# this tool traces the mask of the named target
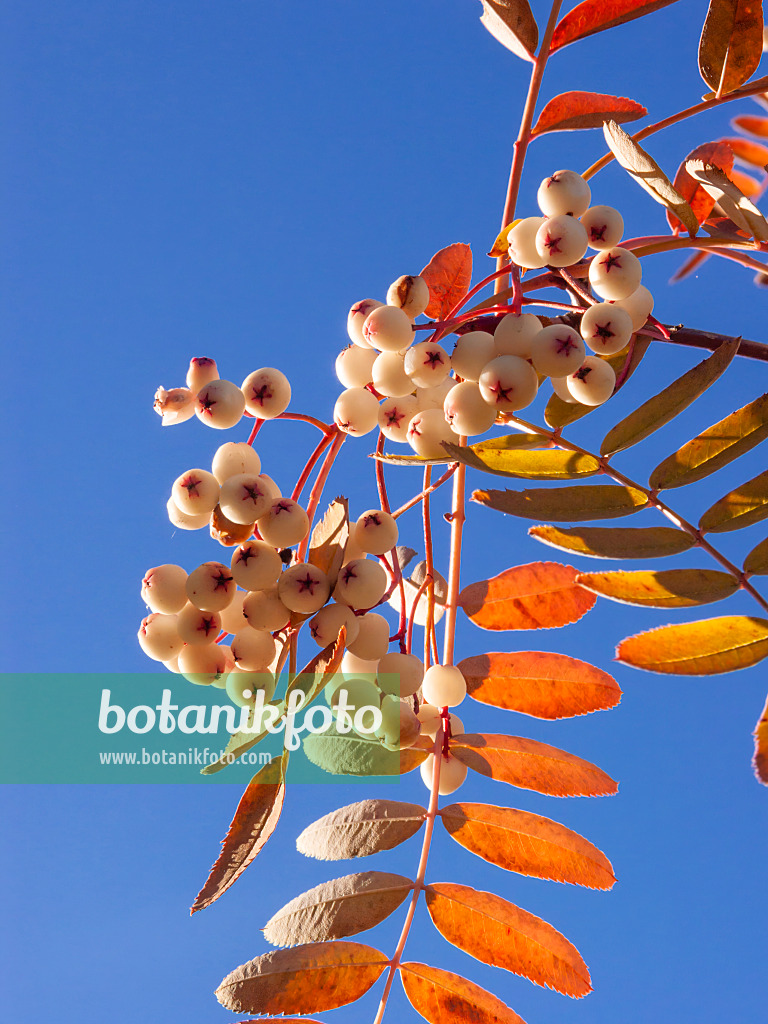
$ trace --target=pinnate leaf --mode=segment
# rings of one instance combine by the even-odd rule
[[[726,141],[704,143],[691,151],[679,167],[674,180],[674,187],[689,204],[700,226],[710,217],[716,201],[689,172],[686,165],[688,161],[699,159],[708,164],[719,167],[728,175],[732,174],[733,160],[733,151]],[[668,222],[673,229],[684,226],[677,216],[668,209],[667,214]]]
[[[555,97],[547,103],[541,112],[531,134],[535,136],[550,132],[578,130],[602,127],[604,121],[611,119],[618,123],[622,123],[638,119],[647,114],[647,109],[635,101],[624,97],[580,91],[569,91]]]
[[[312,532],[307,561],[322,570],[328,578],[332,590],[343,562],[344,552],[349,536],[349,524],[348,501],[345,497],[338,497],[330,504],[323,518],[315,527]]]
[[[310,1014],[346,1005],[358,999],[374,984],[388,963],[386,955],[366,945],[344,941],[310,944],[289,949],[273,950],[250,961],[231,972],[221,983],[216,992],[217,999],[226,1009],[253,1014]]]
[[[592,455],[552,449],[529,451],[524,439],[522,444],[511,447],[503,443],[505,438],[496,439],[465,447],[444,442],[444,447],[449,457],[481,471],[510,478],[542,480],[558,480],[588,477],[600,473],[600,464]],[[520,435],[508,435],[516,440]]]
[[[753,141],[736,137],[724,139],[723,141],[730,146],[736,159],[761,169],[764,169],[768,161],[768,147]]]
[[[483,859],[504,869],[531,876],[606,890],[611,888],[615,881],[612,867],[605,855],[579,834],[550,819],[521,810],[474,803],[456,803],[443,808],[438,812],[445,829],[462,846]]]
[[[738,350],[740,340],[736,338],[722,343],[713,354],[684,374],[670,385],[648,400],[613,427],[604,438],[600,449],[602,455],[612,455],[638,443],[669,422],[705,392],[725,371]]]
[[[768,620],[744,616],[727,616],[676,625],[665,626],[627,638],[620,643],[617,649],[617,660],[636,668],[665,674],[684,675],[710,675],[724,673],[752,666],[768,656]]]
[[[670,5],[677,0],[584,0],[566,15],[556,27],[550,48],[551,52],[578,40],[643,16]]]
[[[467,681],[469,695],[481,703],[548,720],[556,720],[611,708],[620,703],[621,691],[617,683],[608,673],[583,661],[559,653],[534,651],[530,652],[490,653],[463,659],[458,666]]]
[[[599,527],[576,527],[563,529],[547,525],[529,527],[529,535],[544,543],[556,548],[590,557],[606,559],[624,559],[662,557],[681,553],[693,547],[696,541],[684,531],[668,527],[633,528]]]
[[[768,516],[768,471],[765,471],[727,494],[708,509],[702,516],[698,525],[703,532],[728,532],[748,526],[760,521]]]
[[[583,485],[548,489],[528,489],[520,491],[479,490],[472,493],[472,500],[505,513],[531,519],[544,519],[567,522],[623,517],[637,512],[648,505],[647,494],[635,488],[621,485]]]
[[[749,451],[768,437],[768,394],[765,394],[707,429],[657,466],[651,474],[650,483],[653,488],[660,489],[682,486],[704,478]]]
[[[426,819],[426,809],[417,804],[381,799],[368,799],[347,805],[323,816],[305,828],[296,840],[297,850],[306,856],[322,860],[341,860],[367,856],[396,847],[417,833]]]
[[[290,901],[268,921],[263,931],[267,941],[276,946],[294,946],[301,943],[322,942],[351,936],[374,927],[396,910],[413,887],[413,882],[405,876],[377,871],[365,871],[344,876],[318,885]]]
[[[763,215],[722,170],[699,159],[687,161],[686,166],[690,175],[701,184],[714,199],[729,219],[750,238],[754,237],[757,241],[768,241],[768,223]]]
[[[460,761],[476,772],[501,782],[553,796],[598,796],[615,794],[618,790],[618,784],[595,765],[558,748],[527,738],[495,734],[460,734],[451,738],[450,751]]]
[[[738,115],[732,119],[731,124],[733,127],[746,133],[762,138],[768,138],[768,118],[754,115]]]
[[[654,200],[673,212],[691,235],[696,235],[700,223],[691,208],[653,158],[643,149],[613,120],[605,121],[603,128],[605,140],[617,161]]]
[[[768,786],[768,699],[754,731],[755,746],[753,764],[757,780]]]
[[[514,567],[488,580],[479,581],[464,588],[459,595],[458,604],[475,624],[484,629],[491,630],[531,629],[560,627],[579,620],[595,603],[595,597],[576,585],[577,569],[549,562],[540,562]]]
[[[732,169],[729,174],[729,178],[738,189],[749,199],[753,198],[762,194],[763,190],[763,184],[755,178],[736,169]]]
[[[226,836],[222,842],[222,851],[212,868],[207,880],[193,903],[191,914],[208,907],[231,886],[256,857],[274,831],[283,805],[285,786],[285,772],[287,765],[287,752],[279,760],[275,759],[260,769],[252,779],[241,798]]]
[[[428,912],[437,929],[446,940],[482,962],[527,978],[535,983],[576,998],[584,996],[592,990],[589,972],[577,949],[548,923],[492,893],[453,883],[434,883],[427,887],[425,893]]]
[[[490,992],[456,974],[416,962],[409,962],[400,964],[400,975],[407,998],[416,1011],[431,1024],[522,1024],[526,1024],[519,1016]]]
[[[628,572],[610,572],[581,574],[578,578],[579,584],[599,595],[620,603],[645,607],[674,608],[690,607],[722,600],[739,590],[739,584],[732,574],[710,569],[673,569],[661,571],[644,570]]]
[[[520,58],[533,61],[538,39],[538,27],[527,0],[483,0],[483,13],[480,19],[485,28],[504,46]]]
[[[309,733],[303,738],[302,748],[308,760],[328,773],[336,775],[349,775],[358,777],[377,776],[397,776],[401,774],[401,765],[400,754],[407,751],[389,750],[377,741],[363,738],[353,733],[347,735],[332,731],[321,733]],[[426,760],[427,751],[408,751],[413,757],[408,760],[416,761],[411,767],[417,767],[419,760]]]
[[[748,80],[757,68],[761,59],[763,38],[763,20],[761,0],[711,0],[699,44],[699,70],[704,81],[718,96],[727,94],[737,89]]]
[[[430,300],[425,312],[427,316],[439,319],[445,319],[453,308],[468,293],[472,272],[472,256],[470,246],[464,243],[454,243],[436,253],[421,273],[429,288]]]
[[[743,568],[745,572],[756,575],[768,575],[768,537],[757,545],[747,556],[744,562]]]

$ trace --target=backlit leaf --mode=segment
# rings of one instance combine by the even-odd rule
[[[577,40],[638,18],[672,4],[677,0],[585,0],[567,14],[556,27],[550,48],[552,52]]]
[[[302,748],[306,756],[311,762],[325,771],[335,775],[370,776],[397,776],[401,773],[400,762],[400,752],[396,750],[389,750],[375,740],[365,739],[352,733],[346,735],[331,731],[321,733],[309,733],[303,738]]]
[[[381,799],[368,799],[342,807],[318,819],[302,831],[296,841],[297,850],[306,856],[322,860],[341,860],[366,856],[396,847],[417,833],[426,820],[426,809],[417,804]]]
[[[550,819],[521,810],[476,803],[457,803],[442,808],[438,813],[447,831],[462,846],[483,859],[504,869],[531,876],[606,890],[611,888],[615,881],[612,867],[605,855],[580,835]]]
[[[633,100],[617,96],[578,91],[569,91],[556,96],[545,105],[531,133],[534,136],[550,132],[595,128],[600,128],[605,120],[612,119],[618,123],[623,123],[641,118],[647,114],[647,109]]]
[[[677,625],[664,626],[623,640],[617,648],[617,660],[643,670],[676,675],[712,675],[749,667],[759,662],[768,655],[768,620],[744,616],[727,616]]]
[[[520,58],[532,61],[538,42],[538,27],[527,0],[483,0],[483,13],[480,19],[485,28],[504,46]]]
[[[635,528],[597,527],[585,527],[561,528],[545,525],[530,527],[528,533],[540,541],[558,549],[576,553],[589,557],[608,559],[624,559],[662,557],[681,553],[693,547],[696,541],[684,531],[668,527]]]
[[[470,246],[464,243],[454,243],[436,253],[421,273],[428,286],[430,294],[430,301],[425,311],[426,316],[438,319],[444,319],[469,290],[472,272],[472,256]]]
[[[714,199],[727,217],[750,237],[754,237],[757,241],[768,241],[768,223],[763,215],[735,184],[718,168],[699,160],[690,160],[686,165],[689,173],[695,180],[699,181]]]
[[[504,226],[497,236],[490,250],[487,254],[490,257],[497,258],[502,257],[506,258],[508,255],[508,246],[509,248],[508,236],[513,227],[520,221],[517,219]]]
[[[409,962],[400,964],[400,975],[407,998],[416,1011],[431,1024],[526,1024],[519,1016],[490,992],[456,974],[416,962]]]
[[[193,903],[191,914],[208,907],[231,886],[255,858],[274,831],[282,808],[285,790],[285,772],[287,764],[287,751],[282,756],[263,766],[252,779],[241,798],[228,831],[222,843],[221,853],[214,864],[204,885]]]
[[[753,141],[736,137],[723,139],[730,147],[734,154],[735,158],[760,169],[764,169],[768,161],[768,147]]]
[[[389,916],[401,904],[413,887],[413,882],[405,876],[377,871],[365,871],[341,877],[318,885],[290,901],[268,921],[263,930],[266,940],[276,946],[294,946],[301,943],[320,942],[351,936],[374,927]]]
[[[748,526],[760,521],[768,516],[768,471],[765,471],[732,491],[709,508],[702,516],[698,525],[703,532],[728,532]]]
[[[732,119],[731,124],[734,128],[761,138],[768,138],[768,118],[754,115],[738,115]]]
[[[450,751],[458,760],[480,774],[508,784],[553,796],[593,796],[612,795],[618,791],[618,784],[598,767],[561,749],[527,738],[495,734],[459,734],[451,738]]]
[[[342,564],[349,533],[348,499],[341,497],[331,502],[323,518],[315,527],[312,532],[307,561],[321,569],[327,576],[332,590]]]
[[[216,992],[217,999],[226,1009],[253,1014],[308,1014],[336,1008],[355,1001],[371,988],[388,964],[388,958],[380,951],[359,943],[340,941],[324,943],[314,943],[289,949],[273,950],[235,969],[222,981]]]
[[[700,226],[708,219],[715,205],[715,200],[689,173],[686,166],[688,161],[698,159],[720,168],[727,174],[731,175],[733,164],[733,151],[726,141],[704,143],[690,152],[678,169],[673,183],[675,188],[689,204]],[[673,229],[683,226],[681,221],[668,209],[667,214],[668,222]]]
[[[739,590],[739,583],[731,574],[711,569],[673,569],[661,571],[644,570],[628,572],[613,572],[581,574],[577,579],[579,583],[595,593],[620,603],[645,607],[674,608],[690,607],[722,600]]]
[[[448,443],[444,444],[447,454],[454,460],[463,462],[472,468],[504,477],[540,480],[576,479],[591,476],[600,472],[600,463],[592,455],[552,449],[533,451],[511,449],[503,445],[494,446],[493,442],[481,442],[480,445],[462,447]],[[528,446],[523,444],[518,447],[524,450]],[[520,435],[510,435],[515,438]]]
[[[691,208],[653,158],[634,141],[615,121],[605,121],[603,128],[605,140],[617,161],[654,200],[673,212],[692,236],[698,232],[699,223]]]
[[[706,477],[753,448],[768,436],[768,394],[765,394],[707,429],[657,466],[650,477],[651,488],[662,489],[681,486]]]
[[[768,785],[768,699],[754,731],[755,746],[753,764],[756,776],[763,784]]]
[[[606,672],[585,662],[558,653],[534,652],[490,653],[463,659],[458,666],[467,681],[469,695],[481,703],[549,720],[571,717],[614,707],[620,702],[621,691],[615,680]]]
[[[631,413],[610,430],[601,444],[601,455],[612,455],[636,444],[670,421],[706,391],[725,371],[738,350],[739,339],[735,338],[722,343],[711,355]]]
[[[532,629],[559,627],[579,620],[595,603],[595,597],[574,584],[577,569],[549,562],[518,566],[507,570],[495,577],[468,585],[459,593],[458,604],[475,624],[486,630]]]
[[[756,575],[768,575],[768,537],[757,545],[747,556],[744,562],[743,568],[745,572]]]
[[[584,996],[592,990],[589,972],[577,949],[548,923],[492,893],[453,883],[434,883],[426,887],[425,894],[428,912],[437,929],[446,940],[482,962],[527,978],[531,981],[576,998]]]
[[[740,191],[749,199],[753,198],[762,194],[763,188],[762,183],[750,175],[733,168],[729,174],[729,177]]]
[[[757,68],[761,59],[763,38],[763,20],[761,0],[711,0],[699,44],[699,70],[704,81],[718,96],[727,94],[737,89],[748,80]]]
[[[584,521],[621,517],[635,513],[647,506],[648,500],[646,494],[634,488],[612,485],[586,485],[545,489],[530,489],[519,491],[478,490],[472,493],[472,500],[502,512],[530,519],[544,519],[563,522]]]

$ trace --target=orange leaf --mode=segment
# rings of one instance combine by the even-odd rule
[[[558,627],[575,622],[593,607],[597,597],[574,583],[579,572],[572,567],[548,562],[537,562],[512,568],[491,579],[476,582],[464,588],[459,595],[458,604],[475,624],[487,630],[533,629]]]
[[[733,152],[727,140],[716,142],[709,142],[696,147],[681,164],[676,174],[673,185],[690,206],[699,224],[704,223],[710,215],[715,205],[715,200],[689,173],[686,167],[687,160],[698,159],[721,168],[729,176],[734,161]],[[667,216],[670,227],[674,229],[683,227],[682,222],[668,209]]]
[[[752,198],[761,194],[763,190],[762,184],[751,176],[736,169],[732,169],[729,174],[730,179],[743,194],[749,198]]]
[[[704,250],[701,250],[692,254],[678,269],[670,279],[669,284],[676,283],[684,279],[699,268],[711,255]]]
[[[738,616],[725,616],[710,619],[659,627],[624,639],[617,647],[617,660],[642,670],[675,675],[710,675],[729,672],[750,667],[768,656],[768,620],[756,617]]]
[[[250,961],[231,972],[221,983],[216,992],[217,1000],[228,1009],[251,1014],[309,1014],[346,1005],[360,998],[376,981],[389,961],[384,954],[366,945],[344,941],[330,941],[271,951]]]
[[[477,890],[467,886],[449,883],[434,883],[425,889],[427,908],[433,923],[446,940],[482,962],[527,978],[535,983],[578,998],[592,991],[589,972],[577,949],[560,933],[548,923],[492,893]]]
[[[550,53],[580,39],[643,16],[670,5],[677,0],[584,0],[564,17],[556,27],[550,47]]]
[[[410,962],[400,964],[400,975],[407,998],[419,1014],[432,1024],[524,1024],[521,1018],[495,996],[473,983],[456,974],[420,963]]]
[[[756,776],[761,783],[768,785],[768,700],[754,731],[755,745],[753,764]]]
[[[760,143],[751,140],[734,137],[721,140],[731,148],[736,159],[764,170],[766,164],[768,164],[768,148]]]
[[[430,318],[445,319],[455,306],[468,292],[472,273],[472,256],[470,246],[464,243],[454,243],[436,253],[421,273],[429,288],[430,301],[424,313]]]
[[[699,45],[699,70],[706,84],[719,96],[725,95],[737,89],[750,78],[759,65],[763,46],[763,26],[762,3],[754,0],[710,0],[709,6]]]
[[[532,651],[534,652],[492,653],[464,659],[458,666],[467,681],[469,695],[482,703],[544,719],[555,720],[611,708],[620,703],[621,691],[615,680],[607,673],[585,662],[557,653]]]
[[[740,115],[732,119],[731,125],[735,128],[744,132],[763,138],[768,138],[768,118],[751,115]]]
[[[618,790],[618,784],[598,767],[566,751],[531,739],[497,734],[460,734],[450,739],[450,752],[461,762],[480,774],[517,787],[532,790],[552,796],[598,796],[615,794]]]
[[[256,857],[275,829],[283,805],[285,786],[284,777],[287,758],[285,752],[280,760],[275,759],[261,768],[252,779],[241,798],[226,836],[222,843],[222,851],[212,868],[206,882],[194,901],[190,914],[208,907],[230,887]]]
[[[460,845],[487,861],[507,870],[530,876],[606,890],[611,888],[616,880],[610,863],[603,853],[577,833],[550,819],[521,810],[474,803],[457,803],[443,808],[438,812],[447,831]]]
[[[566,131],[602,127],[604,120],[611,119],[621,124],[647,115],[647,109],[640,104],[630,99],[611,95],[579,91],[570,91],[559,95],[548,102],[542,111],[532,131],[532,136],[539,135],[547,132]]]

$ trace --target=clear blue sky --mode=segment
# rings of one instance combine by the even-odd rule
[[[134,635],[143,612],[138,586],[147,567],[171,560],[192,567],[218,552],[202,535],[172,533],[163,509],[171,481],[189,465],[205,465],[220,440],[196,422],[165,431],[150,407],[155,387],[180,385],[190,356],[214,355],[224,376],[238,381],[258,365],[280,365],[292,378],[295,408],[329,419],[337,386],[332,369],[351,302],[383,291],[400,273],[417,273],[435,250],[452,241],[471,242],[480,269],[496,232],[527,71],[480,27],[480,4],[464,0],[292,3],[8,0],[1,18],[5,325],[7,462],[5,619],[7,672],[147,671]],[[765,671],[678,681],[614,666],[625,697],[617,710],[551,725],[476,705],[460,712],[472,729],[532,735],[598,763],[622,784],[616,798],[560,801],[468,780],[462,798],[517,806],[559,819],[603,848],[620,881],[609,894],[504,874],[438,835],[428,877],[494,890],[554,924],[577,945],[591,968],[595,993],[578,1003],[477,963],[445,943],[421,912],[406,956],[460,972],[497,993],[530,1024],[757,1021],[764,1006],[766,793],[751,776],[751,731],[766,694]],[[268,948],[258,929],[288,899],[325,879],[368,867],[414,873],[419,840],[367,862],[328,864],[303,859],[293,848],[294,835],[321,813],[360,797],[360,787],[292,787],[278,832],[240,882],[213,907],[189,920],[188,909],[218,849],[240,791],[231,785],[79,786],[11,786],[3,794],[6,925],[3,930],[4,1015],[19,1024],[50,1016],[58,1022],[133,1024],[139,1019],[231,1022],[211,993],[226,972]],[[553,59],[543,96],[580,87],[632,96],[659,117],[702,96],[695,56],[705,0],[686,0],[637,24],[570,48]],[[664,288],[677,260],[661,259],[644,269],[662,319],[765,341],[765,295],[732,266],[710,263],[673,291]],[[557,649],[609,668],[616,640],[653,624],[696,617],[637,610],[605,602],[576,627],[496,638],[463,624],[458,647],[463,656],[493,649]],[[700,404],[620,463],[640,476],[695,432],[765,390],[763,366],[741,362]],[[471,511],[464,580],[480,579],[513,564],[558,556],[527,538],[524,524],[478,508]],[[519,211],[535,213],[534,191],[543,175],[561,167],[583,168],[603,149],[600,134],[559,134],[534,144]],[[621,207],[631,235],[665,230],[664,213],[613,165],[594,181],[594,196]],[[315,440],[302,425],[265,427],[261,449],[265,467],[287,488]],[[368,439],[346,446],[328,495],[343,491],[361,512],[375,496]],[[728,134],[728,112],[655,137],[651,149],[670,174],[694,144]],[[700,358],[671,346],[652,354],[623,395],[638,403]],[[692,516],[765,465],[759,452],[678,496]],[[593,445],[619,415],[613,405],[593,415],[577,435]],[[723,537],[723,549],[737,559],[762,538],[759,527]],[[364,941],[392,950],[403,910]],[[418,473],[391,472],[394,495],[411,493]],[[754,610],[738,596],[702,615]],[[330,1019],[364,1020],[378,997]],[[412,775],[402,788],[403,799],[424,799],[420,781]],[[390,1015],[416,1018],[396,989]],[[418,544],[419,522],[414,517],[403,533]]]

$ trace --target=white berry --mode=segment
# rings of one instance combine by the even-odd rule
[[[387,304],[399,307],[412,319],[423,313],[429,304],[430,296],[428,285],[422,277],[405,275],[400,277],[389,286],[386,298]]]
[[[140,645],[145,654],[153,660],[162,662],[171,660],[182,650],[183,641],[178,632],[177,625],[177,616],[153,613],[142,620],[138,633],[138,637]]]
[[[341,430],[354,436],[362,436],[370,432],[377,426],[379,407],[375,396],[369,391],[363,388],[350,388],[340,394],[334,406],[334,421]]]
[[[632,319],[626,311],[610,303],[599,303],[592,306],[584,312],[580,325],[580,332],[586,344],[592,351],[602,355],[609,355],[619,352],[629,343],[632,333]]]
[[[383,351],[375,358],[372,369],[373,387],[382,395],[389,397],[402,397],[412,393],[415,385],[406,373],[404,359],[400,353],[391,351]]]
[[[459,438],[446,421],[443,409],[433,409],[429,408],[417,413],[409,423],[408,432],[408,442],[417,455],[429,459],[439,459],[446,458],[446,453],[442,442],[457,444]]]
[[[613,394],[616,379],[614,370],[609,363],[596,356],[587,356],[582,366],[573,374],[567,378],[567,386],[574,399],[584,405],[595,406],[602,404]]]
[[[236,584],[229,567],[217,561],[212,561],[201,564],[188,575],[185,587],[188,601],[201,610],[210,611],[220,611],[228,605],[232,600],[236,591]]]
[[[355,345],[350,345],[337,355],[335,366],[336,375],[343,387],[348,388],[364,387],[373,381],[373,364],[376,357],[376,351],[369,348],[364,349]]]
[[[211,471],[221,485],[230,477],[247,473],[256,475],[261,472],[261,461],[259,456],[252,446],[244,442],[226,442],[217,449],[213,457]]]
[[[441,755],[441,763],[438,790],[440,796],[452,794],[461,786],[467,775],[468,767],[454,757]],[[435,757],[430,753],[420,767],[420,773],[426,787],[431,790],[433,783],[433,775],[435,768]]]
[[[426,388],[436,386],[444,381],[451,369],[451,360],[446,351],[437,342],[423,341],[410,347],[405,356],[405,371],[414,385]]]
[[[548,218],[568,214],[578,217],[588,209],[591,198],[591,191],[589,186],[582,176],[572,170],[559,170],[542,181],[537,194],[537,201],[540,209]]]
[[[311,614],[319,610],[326,602],[330,594],[330,587],[326,574],[317,567],[309,563],[298,563],[285,570],[278,582],[278,595],[285,606],[292,611],[304,614]]]
[[[152,612],[167,614],[174,614],[180,611],[186,602],[186,593],[185,588],[187,573],[182,567],[175,564],[165,564],[151,568],[146,572],[142,581],[141,596]]]
[[[554,324],[541,330],[534,343],[532,353],[533,366],[536,371],[546,376],[562,377],[575,372],[583,362],[586,352],[584,341],[578,332],[568,326],[560,324]]]
[[[546,262],[539,253],[536,247],[536,237],[538,230],[545,219],[544,217],[529,217],[523,219],[510,230],[507,237],[508,245],[508,253],[510,260],[520,267],[527,269],[539,269],[545,266]]]
[[[307,512],[294,500],[287,498],[280,498],[270,506],[265,514],[258,519],[258,530],[263,540],[277,548],[291,547],[301,542],[308,535],[310,523]]]
[[[373,612],[368,612],[364,615],[355,617],[358,625],[358,633],[356,638],[347,643],[348,652],[364,660],[377,661],[386,654],[389,646],[390,627],[388,621],[380,614]]]
[[[507,355],[515,355],[525,359],[530,358],[532,342],[542,327],[540,319],[534,315],[527,313],[519,314],[509,313],[502,318],[497,325],[493,335],[494,350],[490,360],[493,356]]]
[[[632,329],[636,331],[642,328],[653,311],[654,303],[653,296],[646,286],[640,285],[630,295],[623,299],[616,301],[614,305],[628,313],[632,321]]]
[[[176,507],[182,512],[191,516],[209,516],[219,501],[220,488],[218,482],[211,472],[201,469],[195,468],[183,472],[173,483],[171,496]]]
[[[549,266],[568,267],[579,261],[587,252],[587,233],[579,221],[567,214],[546,219],[537,232],[535,243],[539,253]]]
[[[369,343],[364,339],[362,331],[363,325],[369,314],[375,309],[384,304],[377,300],[371,299],[364,299],[354,304],[350,309],[347,320],[347,331],[351,341],[356,345],[363,348],[370,348]]]
[[[390,440],[401,443],[407,443],[407,431],[409,422],[416,414],[419,408],[417,398],[411,394],[405,396],[385,399],[378,407],[378,425],[385,437]]]
[[[262,419],[272,419],[282,414],[288,407],[291,397],[291,388],[288,379],[280,370],[268,366],[254,371],[247,376],[241,385],[245,400],[245,407],[253,416]]]
[[[260,475],[251,473],[243,473],[227,478],[222,485],[219,500],[220,507],[225,516],[234,523],[251,524],[266,513],[273,501],[271,489],[267,486]]]
[[[389,513],[379,509],[373,509],[365,512],[360,516],[350,532],[363,552],[375,555],[382,555],[394,548],[397,543],[399,530],[396,521]]]
[[[193,357],[190,362],[186,377],[186,383],[191,392],[195,395],[207,384],[220,378],[217,365],[214,359],[207,357]]]
[[[231,561],[231,571],[237,585],[248,591],[266,590],[275,586],[283,568],[282,561],[274,546],[263,541],[252,539],[238,546],[233,553]]]
[[[243,614],[249,625],[257,629],[261,629],[273,632],[283,628],[288,624],[290,617],[290,611],[280,598],[277,586],[268,590],[260,590],[247,594],[243,601]]]
[[[494,336],[484,331],[471,331],[458,336],[451,358],[451,364],[456,374],[464,379],[477,382],[484,367],[496,354],[495,349]]]
[[[406,697],[411,696],[419,690],[424,676],[424,668],[421,659],[412,654],[405,654],[397,652],[392,652],[385,655],[379,660],[377,672],[377,681],[380,688],[384,693],[393,694],[399,697]]]
[[[641,285],[642,269],[640,262],[632,252],[621,247],[616,246],[599,253],[591,260],[589,267],[589,282],[596,293],[606,300],[620,300],[626,298]]]
[[[436,707],[454,707],[459,705],[465,698],[467,691],[466,681],[460,670],[454,666],[446,665],[433,665],[425,672],[422,687],[423,698],[426,702]]]
[[[413,339],[413,333],[411,321],[403,310],[395,306],[380,306],[373,310],[365,320],[362,332],[364,340],[372,347],[380,351],[401,351],[407,347]]]
[[[388,576],[383,567],[376,561],[365,559],[354,559],[346,564],[340,571],[333,595],[337,601],[348,605],[357,610],[366,610],[378,604],[388,587]]]
[[[242,416],[246,406],[246,400],[242,390],[230,381],[220,379],[209,382],[198,392],[195,401],[195,416],[207,426],[217,429],[227,429],[238,423]]]
[[[478,381],[481,393],[485,401],[498,412],[515,411],[530,405],[536,396],[538,388],[538,378],[534,369],[525,359],[512,355],[497,356],[489,362],[483,370]]]
[[[623,219],[619,211],[612,207],[603,205],[590,207],[579,219],[587,232],[589,247],[598,250],[610,249],[618,244],[622,237],[624,229]]]
[[[454,386],[446,397],[444,405],[444,413],[446,421],[457,434],[465,436],[473,436],[485,433],[493,424],[496,418],[496,409],[485,401],[478,384],[473,381],[464,381]]]

